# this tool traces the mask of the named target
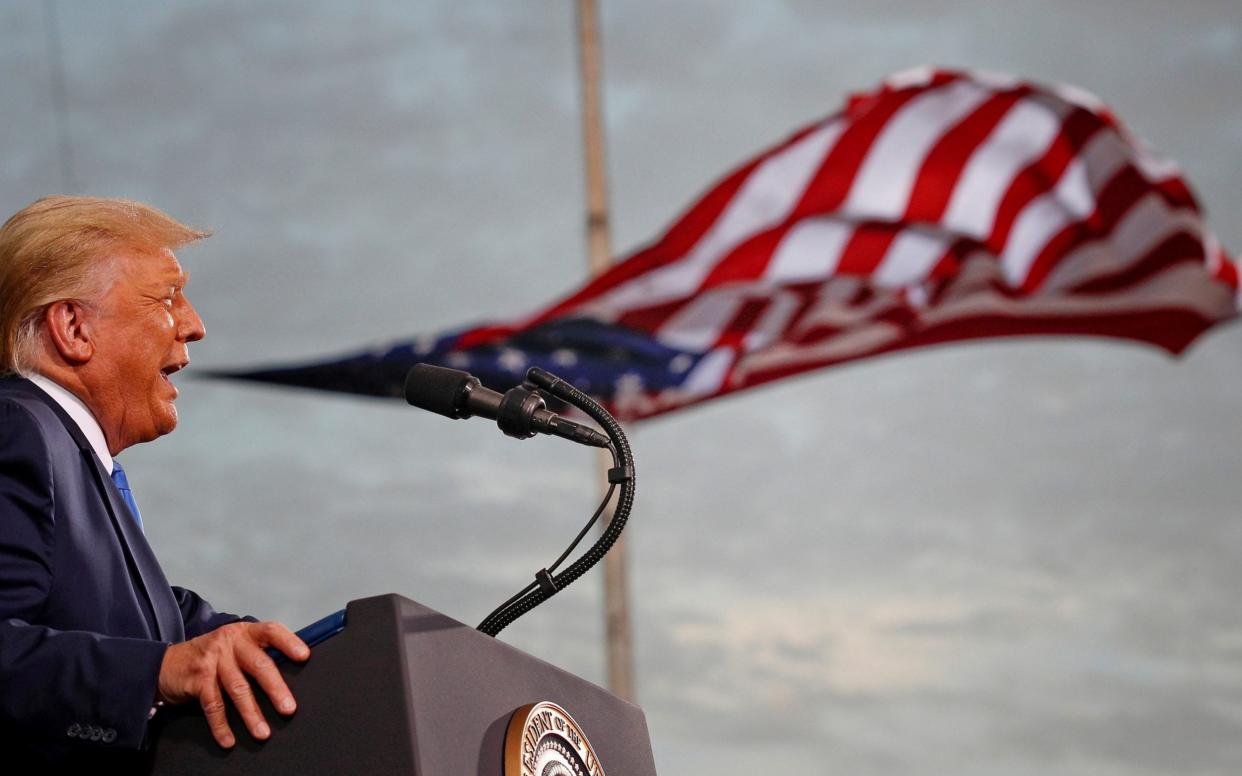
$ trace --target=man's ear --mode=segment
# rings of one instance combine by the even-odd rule
[[[86,363],[93,356],[94,348],[91,328],[87,320],[88,312],[82,303],[76,300],[59,300],[51,304],[45,309],[44,316],[45,327],[51,342],[62,359],[69,364],[78,365]]]

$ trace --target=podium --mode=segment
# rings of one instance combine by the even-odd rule
[[[223,750],[214,742],[200,711],[188,707],[161,712],[156,721],[151,773],[160,776],[355,774],[373,776],[521,776],[513,758],[529,755],[545,727],[557,746],[587,743],[584,776],[654,776],[655,770],[645,719],[641,709],[594,685],[411,600],[394,594],[351,601],[346,608],[346,628],[316,647],[306,664],[282,664],[282,672],[298,703],[298,712],[288,719],[276,713],[260,690],[255,693],[273,732],[268,742],[254,742],[230,706],[230,723],[238,742],[232,750]],[[509,764],[506,768],[506,740],[511,718],[525,705],[547,701],[561,707],[578,727],[557,738],[565,724],[548,713],[524,732],[520,721],[509,744]],[[554,766],[551,773],[574,773]]]

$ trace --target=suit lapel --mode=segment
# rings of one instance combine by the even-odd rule
[[[115,530],[121,538],[128,562],[137,586],[145,597],[153,613],[155,629],[160,640],[174,642],[184,641],[184,632],[179,610],[168,583],[151,548],[102,464],[89,446],[82,453],[89,461],[95,474],[96,484],[105,498]]]
[[[106,470],[78,425],[57,402],[28,380],[3,377],[3,382],[41,400],[54,411],[79,448],[86,468],[92,472],[97,491],[108,512],[123,552],[135,589],[146,604],[144,612],[153,635],[161,641],[178,642],[184,640],[184,628],[179,609],[170,587],[149,544],[135,522]]]

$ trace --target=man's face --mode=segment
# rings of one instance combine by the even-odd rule
[[[178,393],[169,376],[189,363],[187,343],[204,338],[205,331],[201,320],[183,292],[188,279],[171,250],[157,253],[130,251],[121,253],[115,260],[113,283],[92,310],[94,352],[89,360],[91,408],[102,426],[112,455],[133,444],[149,441],[174,430],[178,417],[174,402]]]

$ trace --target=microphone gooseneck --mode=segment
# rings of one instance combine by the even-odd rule
[[[568,382],[535,366],[528,370],[525,383],[502,394],[483,387],[480,380],[464,372],[420,363],[409,371],[404,389],[408,403],[457,420],[478,415],[495,420],[506,435],[525,439],[537,433],[554,434],[579,443],[609,449],[614,463],[608,474],[609,487],[596,511],[570,544],[551,565],[535,573],[533,581],[494,610],[476,628],[492,636],[581,577],[607,554],[623,531],[633,504],[635,484],[634,459],[627,439],[619,423],[602,406]],[[563,571],[557,571],[603,514],[615,491],[620,491],[613,514],[598,539]],[[564,418],[547,410],[542,392],[574,406],[596,422],[604,433]]]
[[[595,401],[568,382],[537,367],[533,367],[527,371],[527,382],[582,411],[598,423],[608,436],[613,465],[608,474],[609,487],[596,511],[569,546],[551,566],[535,573],[535,580],[498,607],[481,622],[477,629],[494,637],[505,627],[581,577],[604,557],[622,534],[632,508],[636,479],[633,456],[627,439],[617,420]],[[613,494],[618,488],[620,492],[611,518],[594,544],[562,572],[555,572],[577,546],[603,513]]]

